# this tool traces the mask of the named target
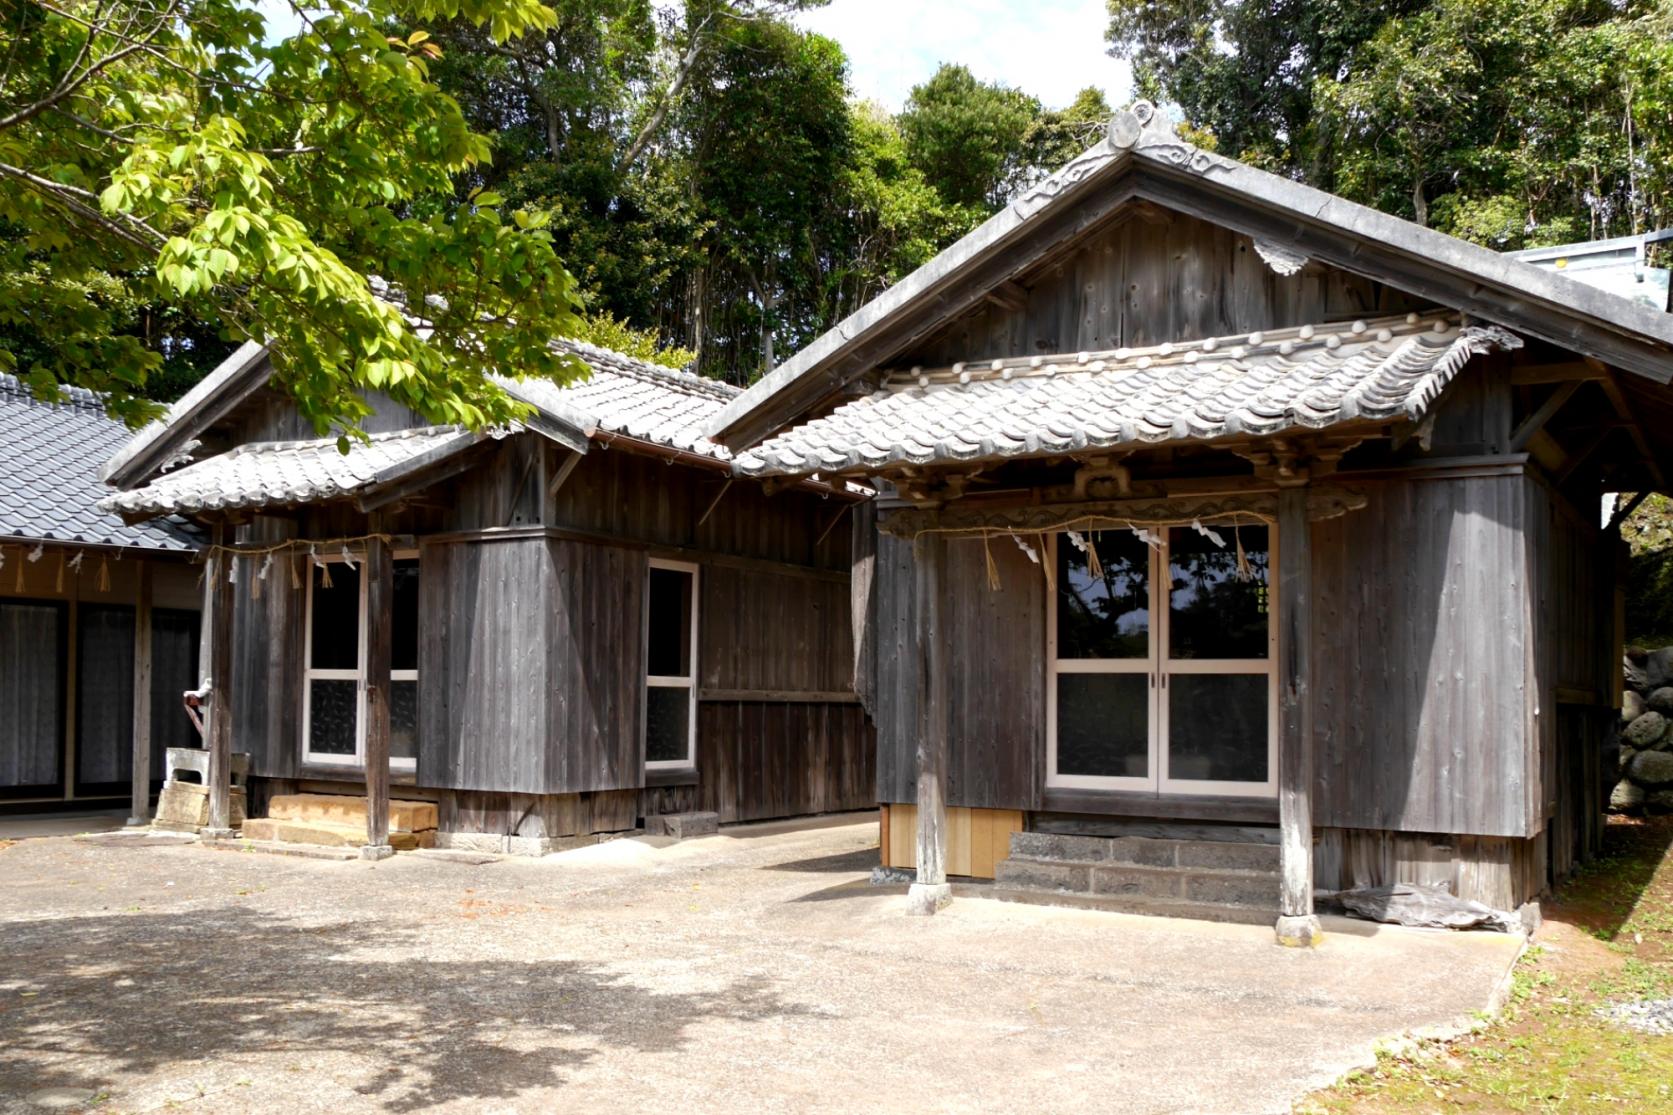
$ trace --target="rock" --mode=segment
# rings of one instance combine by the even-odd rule
[[[1629,723],[1634,720],[1648,710],[1644,697],[1634,690],[1626,689],[1622,695],[1622,723]]]
[[[1668,719],[1658,711],[1648,711],[1631,721],[1622,733],[1623,741],[1634,748],[1642,751],[1653,748],[1666,736],[1668,728]]]
[[[1618,755],[1617,772],[1619,777],[1625,777],[1628,765],[1637,752],[1624,744],[1619,747]]]
[[[1633,690],[1641,690],[1647,687],[1647,672],[1644,666],[1634,661],[1629,657],[1623,659],[1623,674],[1626,687]]]
[[[1665,714],[1673,712],[1673,686],[1664,686],[1651,692],[1645,700],[1648,708]]]
[[[1628,768],[1628,777],[1640,786],[1657,788],[1673,785],[1673,753],[1658,751],[1644,751],[1635,756]]]
[[[1666,814],[1673,813],[1673,789],[1666,789],[1657,791],[1648,795],[1645,802],[1645,810],[1650,813],[1657,814]]]
[[[1609,807],[1610,812],[1625,813],[1635,812],[1642,808],[1648,796],[1644,790],[1629,780],[1621,779],[1610,794]]]
[[[1652,691],[1673,684],[1673,646],[1649,652],[1644,664],[1645,688]]]

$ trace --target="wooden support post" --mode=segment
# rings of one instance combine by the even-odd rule
[[[363,571],[367,586],[366,631],[365,773],[367,792],[367,841],[361,852],[362,859],[379,860],[394,854],[388,839],[390,803],[390,697],[392,652],[393,564],[388,542],[375,535],[367,541]],[[380,528],[374,519],[373,533]]]
[[[1312,947],[1323,937],[1318,919],[1314,916],[1311,801],[1314,748],[1312,708],[1309,689],[1311,646],[1310,593],[1310,531],[1307,488],[1299,486],[1280,489],[1278,522],[1279,582],[1277,592],[1280,720],[1278,797],[1280,821],[1281,867],[1280,915],[1275,926],[1279,944],[1295,947]]]
[[[206,569],[206,596],[212,603],[205,620],[209,630],[209,677],[210,681],[208,735],[208,784],[209,824],[203,835],[212,838],[231,838],[230,818],[233,711],[232,707],[233,617],[236,584],[228,576],[236,555],[220,547],[230,545],[231,534],[224,523],[216,523],[213,533],[213,548]]]
[[[932,915],[950,902],[951,892],[945,873],[947,840],[944,790],[948,743],[947,668],[941,612],[942,569],[945,563],[945,536],[932,533],[919,536],[915,543],[915,627],[918,667],[917,815],[916,882],[910,887],[908,912],[915,915]]]
[[[135,562],[136,589],[132,715],[133,719],[132,739],[131,802],[129,826],[149,825],[150,811],[152,647],[152,569],[144,560]]]

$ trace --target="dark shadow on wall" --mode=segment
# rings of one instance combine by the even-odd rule
[[[112,1081],[206,1058],[381,1053],[392,1065],[357,1089],[390,1112],[418,1111],[453,1101],[506,1102],[534,1089],[562,1088],[570,1074],[596,1056],[586,1043],[644,1053],[677,1051],[706,1024],[804,1017],[808,1012],[770,991],[765,980],[741,980],[720,991],[659,994],[594,965],[568,961],[427,960],[424,931],[385,923],[370,931],[358,924],[310,925],[237,910],[52,919],[8,924],[4,931],[7,980],[34,997],[9,994],[0,1015],[0,1098],[51,1088],[102,1090]],[[567,1047],[512,1048],[503,1036],[521,1028],[548,1031]],[[70,1066],[96,1063],[85,1077]]]

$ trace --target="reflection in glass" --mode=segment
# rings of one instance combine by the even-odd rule
[[[317,754],[351,756],[357,753],[356,741],[358,682],[351,680],[315,680],[310,681],[309,749]]]
[[[671,677],[690,677],[691,631],[691,599],[693,576],[689,571],[652,567],[649,572],[649,616],[647,672],[650,676]]]
[[[1259,659],[1268,657],[1269,609],[1269,556],[1268,529],[1264,526],[1216,527],[1226,544],[1223,548],[1190,528],[1172,528],[1169,543],[1170,608],[1169,625],[1169,654],[1172,659]],[[1246,559],[1246,573],[1240,578],[1237,546],[1239,540]]]
[[[1269,684],[1267,675],[1228,674],[1174,674],[1169,678],[1168,778],[1185,780],[1265,783],[1268,778],[1269,723],[1268,710]]]
[[[1091,575],[1089,558],[1064,534],[1057,539],[1057,652],[1059,659],[1128,659],[1149,657],[1149,577],[1150,547],[1127,531],[1094,531],[1083,536],[1096,551],[1101,568],[1099,577]]]
[[[691,690],[685,687],[667,686],[648,686],[646,714],[646,762],[683,762],[689,760],[689,725]]]
[[[321,573],[318,566],[312,574],[315,578],[312,596],[311,666],[316,669],[358,669],[359,661],[360,575],[358,566],[333,561],[328,563],[331,586],[320,583]]]
[[[390,718],[390,758],[395,759],[417,759],[417,681],[391,681]]]
[[[1063,775],[1142,778],[1148,776],[1149,727],[1146,673],[1099,673],[1095,674],[1060,674],[1057,678],[1057,772]]]
[[[393,561],[392,668],[396,670],[417,670],[418,662],[419,563],[415,558]]]

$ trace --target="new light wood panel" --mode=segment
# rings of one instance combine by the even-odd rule
[[[947,812],[947,875],[993,879],[996,864],[1008,857],[1011,833],[1024,831],[1024,815],[1021,811],[958,807],[948,807]],[[880,807],[880,850],[883,867],[915,869],[917,806],[906,804],[887,804]]]

